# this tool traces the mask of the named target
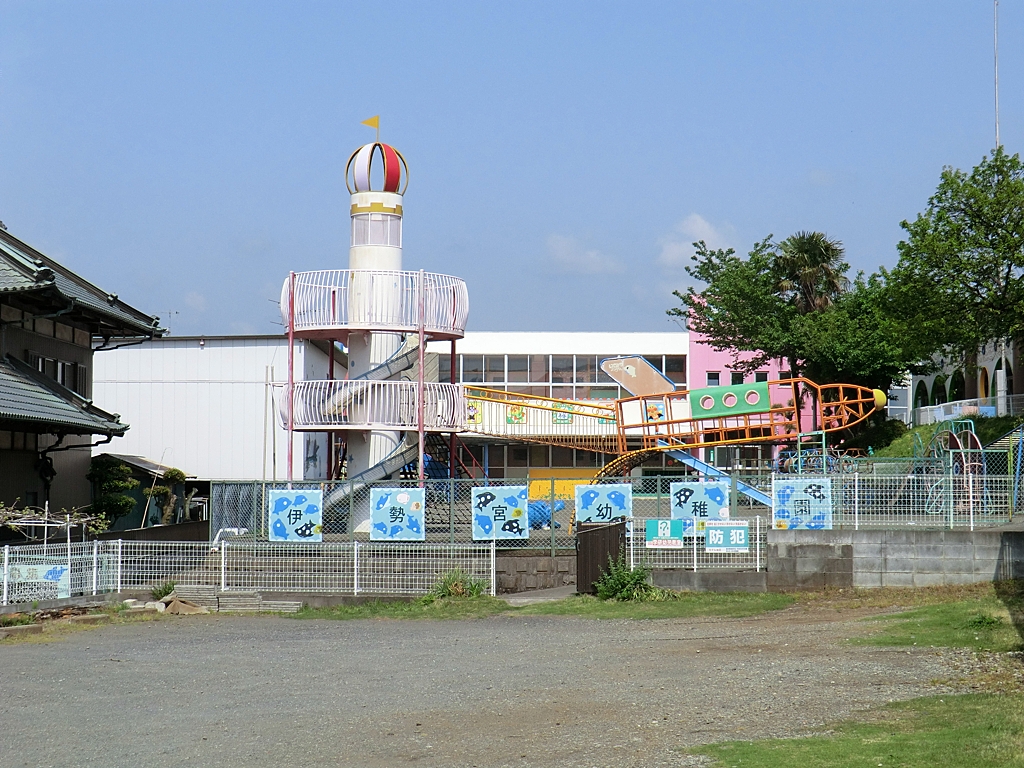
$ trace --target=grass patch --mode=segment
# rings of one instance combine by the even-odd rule
[[[717,759],[716,765],[745,768],[855,768],[871,767],[930,768],[941,765],[950,768],[1012,768],[1024,765],[1024,695],[967,694],[956,696],[934,696],[890,705],[870,715],[866,721],[844,723],[835,727],[829,735],[795,739],[776,739],[754,742],[728,742],[687,750],[692,754],[704,755]]]
[[[518,615],[561,615],[600,619],[662,619],[707,616],[740,617],[754,615],[787,607],[795,602],[795,598],[790,595],[772,593],[722,593],[689,592],[679,593],[676,599],[643,602],[603,600],[587,595],[579,595],[556,601],[532,604],[514,609]]]
[[[422,600],[404,601],[373,601],[357,605],[342,605],[325,608],[315,608],[305,607],[295,614],[285,614],[286,617],[301,619],[328,619],[341,620],[364,619],[397,619],[401,620],[418,619],[463,619],[482,618],[510,611],[509,605],[503,601],[489,596],[479,596],[467,598],[441,598],[427,602]]]

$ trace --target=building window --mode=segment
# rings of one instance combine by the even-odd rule
[[[720,386],[720,372],[716,371],[708,371],[706,375],[706,381],[708,387],[715,387]]]
[[[686,385],[686,355],[665,355],[665,376],[678,385]]]
[[[529,358],[524,355],[509,355],[507,358],[507,380],[510,382],[526,382],[530,379],[528,377],[529,365]]]
[[[443,353],[438,353],[438,381],[442,383],[446,383],[451,381],[451,356]]]
[[[574,374],[574,365],[573,356],[569,355],[553,355],[551,359],[552,365],[552,382],[561,383],[572,383]]]
[[[755,374],[755,382],[767,382],[769,379],[769,372],[765,371],[756,371]]]
[[[585,355],[576,355],[576,381],[579,383],[592,383],[597,381],[597,360],[596,356]]]
[[[548,355],[531,355],[529,363],[529,374],[531,382],[546,382],[550,381],[548,367]]]
[[[597,376],[596,381],[599,383],[614,383],[614,380],[603,371],[600,367],[600,361],[614,357],[616,355],[597,355],[597,361],[598,365],[597,370]]]
[[[508,461],[507,466],[514,467],[526,467],[528,464],[528,447],[509,446],[507,457]]]
[[[485,382],[505,382],[505,359],[504,355],[490,355],[485,358],[486,367],[485,370]]]
[[[663,359],[662,355],[644,355],[643,357],[658,371],[664,373]]]
[[[551,463],[552,467],[564,467],[568,468],[573,466],[573,448],[555,446],[551,448]]]
[[[464,355],[462,358],[462,381],[468,383],[478,383],[483,382],[483,355]]]
[[[744,375],[742,372],[734,371],[731,374],[731,385],[742,385],[744,382]]]

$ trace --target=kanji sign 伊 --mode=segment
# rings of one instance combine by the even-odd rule
[[[268,495],[268,540],[279,542],[322,542],[322,490],[271,490]]]

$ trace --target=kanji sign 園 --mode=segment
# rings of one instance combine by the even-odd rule
[[[793,529],[829,530],[832,528],[832,498],[831,479],[819,476],[783,478],[776,477],[773,481],[773,528],[782,530]]]
[[[472,492],[473,540],[529,539],[528,493],[527,486],[492,486],[490,487],[473,487]]]
[[[749,551],[749,524],[745,521],[707,521],[705,528],[705,553],[745,553]]]
[[[372,488],[370,502],[371,519],[370,536],[371,540],[386,541],[425,541],[425,494],[423,488]]]
[[[670,517],[683,520],[686,535],[695,535],[703,538],[705,525],[708,521],[729,519],[729,483],[715,481],[711,482],[675,482],[670,484]]]
[[[671,520],[661,519],[647,519],[645,523],[645,548],[682,548],[684,544],[684,521],[680,519]]]
[[[577,523],[592,522],[607,522],[621,518],[632,518],[632,485],[628,483],[617,484],[575,485],[575,514]]]
[[[322,542],[322,490],[271,490],[268,495],[268,540],[279,542]]]

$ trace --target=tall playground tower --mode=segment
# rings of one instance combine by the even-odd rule
[[[454,384],[424,381],[424,354],[427,341],[462,339],[468,314],[468,293],[464,280],[446,275],[403,270],[403,198],[408,182],[408,168],[402,155],[393,147],[378,141],[362,146],[351,155],[346,167],[346,182],[350,195],[351,235],[348,268],[289,274],[283,287],[281,307],[289,336],[289,377],[281,397],[280,414],[289,432],[288,478],[293,480],[292,431],[345,432],[348,464],[345,494],[372,482],[388,478],[409,463],[418,462],[419,476],[423,477],[424,434],[431,432],[456,433],[466,428],[464,389]],[[328,340],[332,357],[327,381],[296,380],[292,351],[295,338]],[[334,341],[346,346],[348,353],[348,379],[333,380]],[[370,519],[367,501],[352,506],[357,529]],[[325,507],[341,504],[341,498],[325,498]]]

